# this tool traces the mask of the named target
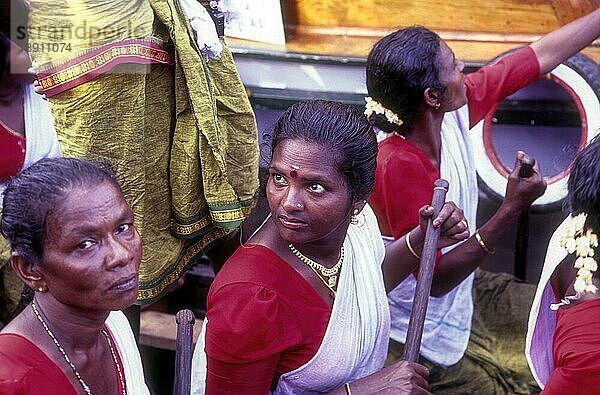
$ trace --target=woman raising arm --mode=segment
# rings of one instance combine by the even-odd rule
[[[377,217],[383,235],[397,239],[403,236],[410,241],[414,251],[406,258],[418,263],[423,239],[421,228],[417,226],[416,213],[421,206],[431,200],[433,181],[441,176],[452,185],[447,197],[464,210],[471,237],[455,248],[444,250],[435,273],[432,294],[439,297],[430,300],[421,353],[440,373],[432,376],[434,393],[438,385],[459,392],[529,392],[519,381],[527,380],[529,375],[522,353],[523,337],[506,335],[507,331],[525,330],[525,312],[533,294],[533,288],[505,276],[479,271],[474,279],[473,272],[488,254],[493,253],[496,244],[525,208],[545,191],[545,184],[537,166],[530,178],[519,178],[522,153],[517,154],[514,168],[509,177],[505,198],[497,212],[480,229],[475,229],[478,195],[475,163],[468,130],[482,119],[495,103],[523,87],[595,39],[600,33],[600,9],[592,13],[469,75],[463,75],[464,65],[438,35],[423,27],[412,27],[400,30],[381,39],[372,49],[367,62],[367,85],[369,96],[366,113],[373,124],[385,133],[386,138],[380,143],[374,191],[369,201]],[[401,355],[401,344],[405,338],[409,315],[415,281],[409,276],[390,296],[394,355]],[[516,306],[513,310],[488,316],[497,322],[472,319],[474,310],[491,313],[500,307]],[[489,333],[490,328],[498,328],[494,341],[506,338],[505,348],[495,346]],[[480,300],[472,301],[473,283],[480,284],[474,295],[484,295]],[[481,380],[464,380],[476,371]],[[497,318],[504,315],[514,320],[501,323]],[[504,366],[503,360],[516,361],[512,366]],[[500,348],[506,355],[495,355]],[[469,344],[473,332],[477,338]],[[472,321],[477,326],[472,332]],[[404,187],[408,181],[412,188]]]

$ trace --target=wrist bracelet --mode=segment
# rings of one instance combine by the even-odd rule
[[[483,251],[488,254],[491,255],[495,253],[495,249],[489,249],[483,240],[479,232],[479,230],[476,230],[475,234],[474,234],[477,241]]]
[[[407,247],[414,257],[419,260],[421,259],[421,256],[418,255],[413,248],[410,242],[410,230],[406,235],[405,240]]]
[[[345,387],[347,395],[352,395],[350,387],[350,384],[349,383],[345,383]]]

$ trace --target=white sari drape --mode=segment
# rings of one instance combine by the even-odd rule
[[[543,389],[551,373],[554,369],[552,351],[553,336],[556,325],[557,312],[550,309],[550,305],[557,301],[550,283],[550,279],[557,266],[562,262],[567,255],[567,251],[560,244],[560,239],[565,233],[567,220],[565,220],[555,231],[550,239],[541,275],[530,312],[525,347],[526,356],[533,375],[539,386]]]
[[[23,168],[26,168],[40,159],[47,157],[59,157],[61,154],[52,116],[49,109],[48,104],[40,95],[34,92],[33,85],[28,85],[24,91],[24,109],[26,144],[26,154]]]
[[[128,321],[124,314],[120,311],[112,311],[106,321],[106,325],[115,344],[123,366],[124,373],[127,390],[128,395],[149,395],[150,393],[146,385],[139,350],[132,331]]]

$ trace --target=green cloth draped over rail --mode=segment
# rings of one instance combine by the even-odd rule
[[[108,61],[116,60],[114,67],[48,98],[64,156],[108,158],[113,165],[128,201],[135,213],[136,225],[142,236],[144,246],[138,303],[150,302],[160,297],[170,285],[174,284],[197,257],[239,226],[252,209],[258,185],[258,149],[256,124],[252,110],[229,51],[226,46],[219,58],[204,59],[195,44],[191,27],[175,0],[32,0],[29,29],[31,48],[48,48],[48,43],[57,43],[72,50],[60,52],[32,51],[31,57],[38,73],[69,69],[69,78]],[[157,44],[172,55],[171,65],[161,61],[144,62],[142,54],[149,54]],[[134,54],[138,60],[119,61],[122,54]],[[97,57],[101,48],[104,58]]]

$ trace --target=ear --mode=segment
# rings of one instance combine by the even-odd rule
[[[424,102],[428,105],[434,108],[438,109],[441,105],[441,95],[439,91],[433,88],[428,88],[424,90],[423,96]]]
[[[34,290],[46,290],[47,286],[41,275],[38,270],[37,266],[23,257],[17,253],[13,253],[11,257],[11,266],[14,271],[21,280],[21,281]]]

